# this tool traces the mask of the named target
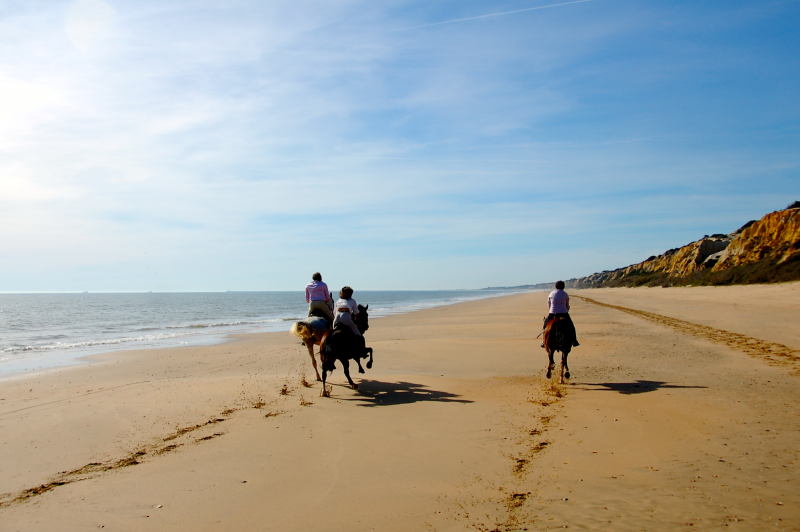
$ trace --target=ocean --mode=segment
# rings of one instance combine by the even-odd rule
[[[221,342],[230,334],[261,332],[288,331],[293,322],[306,316],[307,310],[303,292],[155,293],[11,294],[0,294],[0,376],[77,363],[82,356],[126,349],[207,345]],[[354,295],[359,304],[369,305],[370,319],[432,307],[509,294],[511,291],[458,290],[454,291],[359,291]]]

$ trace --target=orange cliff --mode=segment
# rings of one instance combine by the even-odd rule
[[[684,284],[724,284],[748,282],[769,282],[799,279],[798,267],[787,264],[800,258],[800,202],[795,202],[786,209],[768,214],[760,220],[749,222],[733,233],[707,236],[680,248],[672,249],[659,256],[653,256],[640,263],[610,271],[605,271],[568,281],[568,286],[582,288],[609,286],[624,286]],[[749,266],[750,272],[733,274],[733,270],[742,270]]]
[[[759,262],[765,259],[773,259],[777,265],[785,262],[800,252],[800,208],[791,208],[785,210],[773,212],[743,230],[730,244],[725,250],[713,269],[715,272],[733,267]]]

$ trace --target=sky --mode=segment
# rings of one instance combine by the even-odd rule
[[[800,198],[800,0],[651,1],[641,0],[532,1],[302,0],[283,1],[81,0],[70,1],[4,0],[0,5],[0,292],[301,290],[317,270],[334,288],[346,284],[358,289],[444,289],[518,285],[571,278],[631,264],[714,233],[726,233]]]

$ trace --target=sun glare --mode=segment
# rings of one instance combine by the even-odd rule
[[[66,13],[65,22],[65,31],[71,42],[84,53],[88,53],[100,43],[105,40],[112,34],[117,17],[117,12],[113,7],[103,0],[77,0],[71,4]]]

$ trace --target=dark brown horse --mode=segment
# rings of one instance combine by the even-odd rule
[[[357,385],[353,382],[349,373],[349,361],[354,360],[358,365],[359,373],[365,373],[360,361],[363,358],[369,357],[367,364],[368,369],[372,368],[373,358],[373,351],[371,347],[366,347],[363,335],[369,328],[367,306],[358,305],[359,312],[354,322],[362,335],[357,336],[347,328],[337,328],[324,338],[320,348],[320,355],[322,366],[323,396],[327,393],[326,384],[327,374],[335,369],[335,363],[338,359],[342,364],[345,375],[351,387],[357,390]]]
[[[567,360],[575,339],[574,327],[570,327],[569,318],[558,315],[547,323],[544,333],[543,341],[549,360],[547,372],[547,379],[551,378],[552,371],[554,368],[554,353],[559,350],[562,354],[561,361],[561,376],[560,383],[564,383],[565,378],[569,380],[570,376]]]

